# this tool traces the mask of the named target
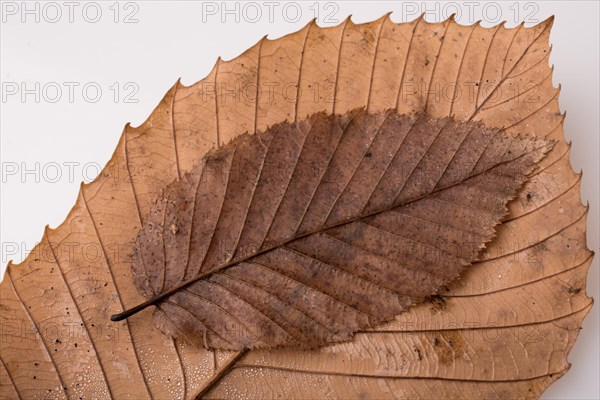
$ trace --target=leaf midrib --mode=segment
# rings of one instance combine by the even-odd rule
[[[424,199],[440,192],[462,184],[468,180],[484,174],[502,165],[513,162],[521,158],[544,148],[545,146],[535,147],[529,151],[525,152],[514,158],[496,163],[486,169],[474,174],[468,176],[462,180],[440,188],[435,189],[427,194],[405,202],[387,207],[327,226],[324,226],[317,230],[310,231],[293,237],[280,243],[265,248],[245,257],[227,262],[183,282],[173,288],[134,307],[117,314],[111,315],[111,321],[120,321],[127,318],[148,307],[154,305],[175,294],[190,285],[204,278],[211,276],[220,271],[247,261],[266,253],[285,246],[290,243],[303,238],[309,236],[331,229],[359,221],[391,210],[395,208],[407,205]]]

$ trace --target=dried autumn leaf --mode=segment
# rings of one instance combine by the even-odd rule
[[[277,40],[264,39],[234,60],[218,62],[207,78],[189,87],[176,83],[146,122],[137,128],[126,127],[114,155],[98,179],[83,188],[65,223],[47,233],[22,264],[10,265],[0,287],[3,333],[0,343],[0,389],[3,397],[103,397],[124,398],[223,397],[388,398],[444,397],[467,398],[534,398],[568,370],[567,357],[592,300],[585,293],[586,274],[592,258],[585,242],[586,208],[579,202],[579,176],[572,171],[562,129],[564,115],[558,110],[558,90],[552,86],[552,70],[548,67],[550,19],[530,28],[462,26],[451,20],[433,24],[421,19],[397,25],[387,17],[359,26],[348,20],[334,28],[318,28],[313,22],[300,31]],[[152,326],[152,310],[145,310],[116,325],[108,317],[145,301],[133,283],[130,258],[137,235],[148,215],[158,190],[192,169],[209,150],[245,132],[255,133],[284,120],[296,121],[320,111],[341,114],[361,107],[374,114],[394,107],[400,114],[426,113],[433,118],[453,117],[458,122],[480,121],[487,129],[502,128],[499,134],[543,137],[558,141],[508,207],[510,212],[478,261],[433,302],[420,303],[385,325],[357,333],[352,341],[309,351],[290,348],[216,353],[216,371],[212,352],[171,339]],[[238,84],[285,88],[266,96],[227,98],[227,91]],[[71,251],[73,243],[97,249],[99,258]]]
[[[473,123],[460,123],[449,118],[433,119],[426,116],[401,116],[394,110],[372,114],[359,109],[341,116],[319,113],[303,121],[279,124],[255,135],[242,135],[218,151],[209,153],[192,171],[169,185],[149,215],[137,239],[133,275],[137,288],[157,307],[156,324],[173,337],[210,348],[238,350],[289,345],[311,348],[350,339],[355,332],[375,327],[425,299],[457,277],[494,235],[494,227],[507,212],[506,206],[536,164],[551,147],[550,141],[508,137]]]

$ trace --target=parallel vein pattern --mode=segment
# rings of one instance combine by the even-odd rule
[[[463,26],[451,20],[433,24],[422,18],[398,25],[387,15],[368,24],[355,24],[350,20],[336,27],[320,28],[313,21],[301,30],[276,40],[266,39],[231,61],[219,60],[208,76],[190,87],[177,82],[142,126],[126,126],[112,158],[95,181],[83,187],[74,207],[61,226],[49,230],[23,263],[9,266],[0,287],[0,398],[193,398],[199,393],[208,398],[288,397],[321,398],[534,398],[569,369],[567,359],[592,300],[585,293],[586,274],[593,260],[586,244],[586,209],[579,201],[580,180],[569,164],[570,147],[563,138],[564,115],[558,107],[558,89],[552,85],[552,69],[548,66],[551,19],[529,28]],[[477,263],[431,301],[412,307],[388,324],[357,334],[354,342],[337,344],[317,351],[275,350],[247,352],[206,351],[181,340],[172,341],[153,327],[150,309],[117,324],[109,321],[110,315],[145,301],[132,281],[130,256],[141,222],[145,222],[157,191],[192,169],[209,150],[223,145],[244,132],[263,131],[280,121],[300,121],[319,111],[332,113],[334,96],[336,112],[342,114],[365,105],[371,114],[394,108],[403,115],[425,111],[432,117],[479,121],[491,128],[505,128],[500,134],[544,137],[558,141],[508,207],[509,213]],[[205,297],[225,290],[219,283],[244,287],[265,285],[224,271],[209,283],[211,292],[200,293]],[[267,230],[240,233],[240,246],[262,240]],[[477,190],[459,203],[467,209],[481,208]],[[369,315],[338,301],[340,310],[368,321]],[[195,274],[203,252],[197,253],[186,274]],[[337,201],[344,205],[357,188],[348,187]],[[281,274],[276,277],[293,288],[304,284]],[[195,219],[212,214],[201,204],[196,204]],[[297,305],[300,310],[325,326],[325,322]],[[254,262],[251,267],[257,270],[266,268]],[[257,81],[260,95],[253,97]],[[202,235],[189,240],[202,243]],[[52,243],[57,262],[47,244]],[[325,295],[323,303],[335,301]],[[223,196],[219,191],[206,196]]]
[[[208,348],[239,350],[287,345],[314,348],[332,342],[348,340],[354,333],[385,322],[414,304],[418,304],[458,276],[494,235],[494,227],[507,210],[505,206],[552,144],[548,141],[504,136],[474,123],[460,123],[450,118],[433,119],[424,115],[408,116],[389,111],[370,115],[360,108],[341,116],[320,113],[300,122],[278,124],[264,132],[243,136],[219,150],[208,154],[189,174],[169,185],[152,209],[137,239],[133,270],[135,284],[146,297],[159,300],[155,318],[159,327],[168,334]],[[465,198],[477,198],[478,205],[464,206]]]

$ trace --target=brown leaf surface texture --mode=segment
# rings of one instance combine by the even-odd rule
[[[592,302],[585,292],[585,280],[592,256],[585,243],[586,207],[579,202],[580,175],[573,172],[563,134],[564,115],[558,108],[558,89],[552,85],[552,70],[548,65],[551,18],[533,27],[461,25],[451,20],[431,24],[422,18],[398,25],[387,16],[363,25],[348,20],[336,27],[322,28],[313,23],[283,38],[262,40],[232,61],[219,60],[208,76],[190,87],[177,82],[141,127],[126,126],[111,160],[95,181],[82,187],[75,205],[61,226],[46,230],[41,241],[20,265],[9,264],[0,287],[2,334],[0,338],[0,393],[3,398],[192,398],[201,393],[205,398],[534,398],[569,369],[567,357]],[[151,307],[117,324],[109,317],[147,300],[134,285],[131,257],[140,228],[148,221],[158,192],[179,177],[181,183],[210,150],[226,144],[244,132],[262,132],[284,120],[301,123],[318,112],[342,115],[363,106],[370,115],[394,108],[399,115],[426,115],[433,119],[453,118],[457,123],[479,122],[499,135],[544,138],[557,141],[507,207],[509,211],[479,259],[433,300],[411,307],[388,323],[358,331],[352,340],[312,350],[289,347],[242,352],[221,350],[213,352],[167,336],[153,326]],[[261,96],[233,96],[232,89],[249,86],[255,89],[279,88]],[[172,228],[180,236],[184,226]]]
[[[133,273],[137,288],[149,299],[161,297],[155,317],[158,326],[173,337],[210,348],[240,350],[287,345],[315,348],[331,342],[349,340],[354,332],[375,327],[421,301],[457,277],[494,235],[494,227],[507,212],[506,206],[536,164],[551,147],[551,141],[513,137],[483,128],[480,124],[399,114],[394,110],[369,115],[360,108],[341,116],[319,113],[297,123],[282,123],[254,135],[241,135],[220,150],[211,152],[183,178],[169,185],[151,212],[137,239]]]

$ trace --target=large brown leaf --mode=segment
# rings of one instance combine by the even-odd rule
[[[218,62],[207,78],[190,87],[176,83],[146,122],[137,128],[126,127],[113,157],[96,181],[82,187],[78,200],[62,225],[48,231],[27,259],[19,265],[10,265],[0,287],[2,334],[0,342],[0,387],[3,397],[72,397],[157,398],[192,397],[201,391],[208,397],[407,397],[506,398],[535,397],[568,370],[567,357],[592,300],[585,294],[585,278],[592,256],[585,243],[586,208],[579,202],[579,176],[572,171],[562,129],[564,117],[558,109],[558,90],[552,86],[552,70],[548,67],[550,19],[532,28],[461,26],[451,20],[432,24],[421,19],[398,25],[386,17],[358,26],[349,20],[334,28],[318,28],[313,22],[298,32],[276,40],[264,39],[233,61]],[[116,325],[109,317],[146,300],[133,285],[130,256],[137,235],[150,210],[158,190],[190,170],[207,151],[247,131],[253,133],[285,120],[297,121],[320,111],[342,114],[362,106],[372,113],[394,108],[403,115],[422,111],[437,119],[452,116],[458,121],[479,121],[489,128],[502,128],[502,134],[544,137],[558,141],[508,208],[510,212],[480,260],[434,302],[417,305],[381,327],[355,334],[354,340],[316,350],[282,349],[216,353],[216,371],[212,352],[170,339],[152,326],[152,310],[145,310]],[[231,89],[248,87],[281,88],[263,96],[232,96]]]
[[[383,323],[447,285],[474,260],[494,234],[494,228],[507,212],[505,205],[513,197],[535,165],[552,146],[549,141],[513,137],[484,129],[481,125],[427,117],[400,115],[394,110],[372,114],[359,109],[341,116],[319,113],[306,120],[275,125],[264,132],[240,136],[220,150],[211,152],[190,172],[168,186],[151,211],[137,239],[133,272],[135,284],[156,308],[157,325],[172,337],[212,348],[238,350],[289,345],[311,348],[350,339],[353,333]]]

